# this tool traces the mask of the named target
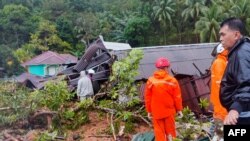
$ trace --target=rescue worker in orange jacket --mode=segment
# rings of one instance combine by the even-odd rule
[[[179,85],[177,81],[174,77],[170,76],[168,72],[168,69],[170,65],[169,61],[165,58],[162,57],[156,60],[155,66],[158,68],[154,73],[153,76],[149,77],[149,78],[146,84],[145,91],[145,104],[149,119],[150,118],[152,118],[154,129],[155,137],[156,141],[169,141],[168,138],[176,137],[175,124],[175,117],[176,111],[181,117],[182,115],[182,100],[181,93]]]
[[[217,47],[217,54],[216,58],[213,63],[211,67],[211,89],[210,100],[213,105],[214,110],[213,117],[215,120],[219,120],[223,122],[227,114],[227,110],[222,106],[219,97],[220,85],[225,69],[227,65],[227,60],[228,50],[224,49],[221,43]]]

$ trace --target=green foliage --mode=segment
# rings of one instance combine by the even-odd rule
[[[176,119],[177,123],[176,125],[178,134],[179,132],[179,137],[178,135],[177,140],[181,139],[182,140],[198,140],[202,138],[207,137],[207,134],[203,131],[203,127],[207,126],[211,126],[207,124],[209,123],[204,122],[204,123],[197,120],[192,111],[187,107],[186,107],[182,110],[183,114],[183,117],[181,119],[177,118]]]
[[[125,97],[125,99],[129,99],[124,103],[121,103],[119,104],[125,108],[127,107],[131,107],[139,103],[139,98],[135,96],[138,96],[138,91],[136,86],[134,83],[135,78],[139,73],[138,74],[139,63],[143,56],[143,54],[142,50],[136,49],[134,49],[130,51],[127,57],[122,60],[118,61],[115,62],[112,67],[112,74],[110,77],[110,83],[116,84],[115,85],[115,86],[111,88],[110,92],[111,96],[113,99],[117,99],[119,97]]]
[[[79,108],[76,110],[74,110],[70,107],[73,105],[68,105],[64,104],[64,108],[60,109],[58,117],[54,121],[54,125],[56,128],[60,128],[65,129],[63,128],[70,129],[76,129],[80,127],[82,125],[89,122],[88,110],[89,112],[94,104],[92,103],[95,102],[91,99],[87,99],[75,104],[76,108],[77,107]]]
[[[147,17],[136,16],[129,19],[127,24],[124,30],[124,35],[125,37],[128,41],[131,46],[135,46],[144,45],[145,43],[145,36],[147,33],[149,29],[150,25],[150,19]]]
[[[63,111],[60,115],[59,114],[60,118],[54,120],[54,125],[56,128],[60,128],[64,129],[65,128],[70,129],[74,129],[74,130],[79,128],[82,125],[89,122],[89,117],[87,111],[84,111],[84,109],[82,109],[78,111],[73,111],[70,109],[65,109],[65,111]]]
[[[72,96],[72,94],[68,91],[67,84],[65,81],[59,80],[61,81],[50,81],[46,83],[44,89],[42,90],[37,90],[32,93],[33,98],[37,105],[40,107],[46,106],[47,107],[51,110],[59,110],[59,109],[63,103],[70,99]]]
[[[131,133],[135,131],[135,124],[132,122],[130,121],[125,123],[125,127],[124,132],[127,133]]]
[[[51,132],[51,133],[47,131],[44,132],[40,134],[42,135],[38,136],[40,137],[35,140],[38,141],[52,141],[56,140],[56,136],[58,135],[58,132],[56,131]]]
[[[10,125],[14,123],[18,120],[26,118],[28,115],[33,109],[30,98],[29,90],[23,87],[18,86],[14,83],[6,82],[0,82],[0,107],[5,108],[7,109],[0,112],[0,126],[3,125]]]
[[[73,51],[70,51],[71,54],[79,58],[83,57],[82,56],[85,52],[84,53],[85,49],[85,45],[81,43],[77,43],[74,48]]]
[[[29,60],[33,57],[35,56],[34,51],[34,45],[30,44],[26,44],[22,46],[22,48],[17,49],[14,53],[15,57],[19,60],[20,63],[24,63],[24,62]]]
[[[87,45],[89,45],[91,39],[95,39],[99,34],[100,29],[99,28],[99,23],[97,15],[94,13],[89,12],[87,13],[79,14],[79,16],[76,20],[76,25],[75,23],[74,29],[77,34],[76,37],[81,41]]]
[[[119,129],[121,125],[121,121],[117,120],[118,121],[114,121],[113,126],[114,126],[114,130],[116,134],[119,132]],[[112,135],[113,131],[112,133],[112,128],[110,124],[106,131],[106,133]]]
[[[115,90],[123,90],[123,94],[130,96],[132,96],[136,94],[136,89],[134,83],[135,78],[139,73],[138,74],[139,63],[143,56],[143,54],[142,50],[138,50],[134,49],[130,51],[127,57],[120,61],[117,61],[113,64],[112,69],[112,74],[110,77],[110,81],[112,82],[116,81],[120,82],[112,89]]]
[[[219,29],[219,23],[229,15],[225,13],[223,13],[224,9],[224,8],[219,7],[215,4],[212,4],[209,8],[202,11],[202,15],[199,20],[195,23],[195,32],[198,33],[199,33],[201,42],[215,42],[219,40],[219,35],[218,37]]]
[[[98,105],[102,107],[111,108],[113,108],[117,106],[115,102],[112,100],[101,100]]]
[[[38,29],[34,34],[31,34],[29,43],[25,44],[15,52],[16,57],[18,58],[20,62],[24,62],[28,60],[34,56],[41,53],[43,51],[51,50],[53,51],[62,52],[66,52],[70,50],[71,48],[70,44],[62,40],[57,34],[56,26],[51,23],[51,22],[44,20],[40,22]]]
[[[185,107],[184,109],[183,107],[182,114],[183,112],[183,117],[181,119],[177,118],[175,119],[179,122],[182,123],[186,123],[197,124],[198,122],[196,119],[196,118],[193,112],[187,107]]]
[[[132,117],[132,112],[124,111],[120,112],[119,113],[118,111],[117,116],[122,118],[123,121],[131,121]]]
[[[37,23],[37,21],[32,19],[33,17],[31,13],[28,8],[22,5],[9,4],[4,6],[3,9],[0,9],[0,14],[1,18],[0,23],[0,28],[2,35],[1,33],[0,43],[3,43],[14,49],[16,49],[21,45],[28,41],[30,32],[34,31],[34,27],[36,27]]]
[[[205,99],[200,98],[199,105],[201,109],[207,109],[209,107],[209,103],[210,104],[208,99],[204,98]]]
[[[182,17],[184,17],[184,20],[188,20],[186,19],[191,18],[196,21],[196,19],[203,13],[201,12],[207,9],[207,7],[205,5],[206,0],[202,0],[198,1],[194,0],[185,0],[185,4],[186,8],[184,9],[182,13]]]
[[[250,18],[247,16],[245,16],[250,14],[250,1],[246,0],[230,0],[229,2],[231,7],[229,8],[229,12],[232,17],[237,17],[241,19],[245,24],[246,27],[249,33],[250,30],[250,27],[249,22]]]
[[[168,21],[171,25],[172,23],[172,16],[171,18],[172,12],[173,14],[175,10],[172,8],[174,8],[176,3],[174,2],[176,1],[170,0],[156,0],[156,4],[153,8],[154,11],[153,15],[154,13],[154,18],[158,20],[158,21],[163,23],[164,26],[166,26]]]
[[[78,104],[78,108],[79,107],[82,109],[86,109],[84,110],[89,109],[93,106],[94,102],[93,99],[89,99],[91,98],[87,99],[86,99],[82,101]]]
[[[0,45],[0,67],[4,68],[5,72],[4,70],[4,75],[8,76],[17,75],[21,73],[22,71],[23,73],[23,69],[20,65],[17,59],[13,53],[12,52],[12,51],[8,46],[4,45]],[[3,77],[3,75],[2,77],[0,73],[0,78]]]

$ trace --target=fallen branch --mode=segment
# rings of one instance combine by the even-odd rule
[[[95,100],[104,96],[108,94],[104,92],[102,93],[98,93],[94,95],[93,99],[95,102]]]
[[[103,107],[97,106],[94,108],[101,110],[111,113],[113,113],[113,114],[117,112],[117,110]],[[132,113],[132,116],[137,117],[141,119],[147,124],[151,127],[153,127],[151,123],[142,116],[138,114],[134,113]]]
[[[113,113],[113,114],[117,112],[117,110],[104,107],[97,106],[94,108],[101,110],[111,113]]]
[[[119,131],[118,136],[123,136],[124,134],[124,132],[125,126],[121,126]]]
[[[111,120],[110,118],[111,123],[111,127],[113,135],[114,140],[116,141],[115,128],[114,130],[113,121],[113,113],[111,113]]]
[[[141,118],[144,122],[145,122],[151,127],[153,127],[151,123],[142,116],[137,114],[132,113],[133,116]]]
[[[122,136],[123,138],[125,126],[120,126],[119,132],[118,133],[117,140],[115,141],[122,141]]]
[[[0,111],[8,110],[13,109],[17,109],[24,108],[28,109],[30,107],[26,107],[16,106],[18,107],[13,108],[15,107],[4,107],[0,108]]]
[[[138,114],[141,110],[145,108],[144,104],[141,108],[134,112],[136,114]]]
[[[91,137],[104,138],[102,137],[110,138],[113,136],[109,135],[90,135],[87,137]]]
[[[31,121],[35,119],[36,117],[45,115],[48,116],[52,116],[58,113],[54,111],[38,111],[36,112],[35,113],[35,114],[29,117]]]
[[[65,140],[65,137],[60,136],[56,136],[55,139],[64,140]]]
[[[36,119],[38,118],[36,117],[46,117],[47,124],[47,128],[50,129],[52,124],[52,117],[56,114],[58,113],[54,111],[46,111],[42,110],[40,111],[35,112],[35,114],[32,114],[34,115],[28,117],[28,122],[32,125],[34,124],[35,120]]]

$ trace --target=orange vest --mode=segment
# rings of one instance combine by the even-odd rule
[[[227,57],[228,51],[226,50],[225,49],[222,53],[218,54],[216,59],[214,61],[211,67],[211,89],[210,100],[213,105],[214,109],[213,117],[217,119],[224,120],[224,119],[227,114],[227,110],[221,105],[219,97],[220,87],[221,80],[223,76],[225,69],[227,65]]]
[[[145,101],[146,109],[148,113],[152,113],[153,118],[156,119],[160,119],[165,118],[171,115],[175,115],[176,111],[181,111],[182,109],[182,104],[181,91],[178,83],[176,79],[168,74],[168,72],[164,70],[158,70],[154,72],[154,75],[149,78],[146,84],[145,91]]]

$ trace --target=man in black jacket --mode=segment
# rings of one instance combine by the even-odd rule
[[[222,22],[220,26],[220,40],[223,46],[224,47],[229,50],[227,67],[224,74],[223,78],[221,82],[220,95],[220,99],[222,104],[229,112],[224,121],[224,124],[228,125],[243,124],[250,124],[250,115],[249,117],[250,111],[250,40],[244,36],[245,31],[245,27],[243,23],[240,19],[234,18],[229,18]]]

